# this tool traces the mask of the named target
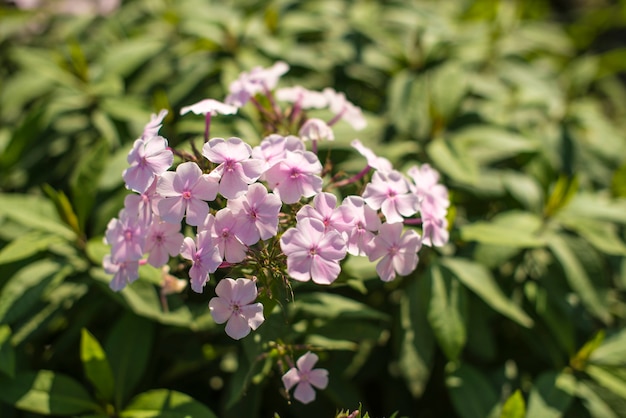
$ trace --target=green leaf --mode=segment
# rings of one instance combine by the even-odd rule
[[[442,259],[441,264],[448,269],[466,286],[475,293],[488,305],[497,311],[523,326],[529,328],[533,326],[533,320],[518,306],[514,304],[502,291],[489,271],[482,265],[460,258],[451,258],[447,257]]]
[[[435,349],[435,342],[433,333],[428,323],[427,314],[428,305],[427,298],[429,292],[427,279],[411,280],[411,281],[403,293],[400,303],[400,326],[403,332],[400,345],[399,360],[400,370],[408,385],[409,390],[414,397],[419,397],[423,392],[430,376]]]
[[[579,381],[576,390],[576,394],[581,400],[589,412],[592,418],[618,418],[618,416],[604,400],[584,381]]]
[[[622,368],[602,366],[597,366],[592,364],[588,364],[584,371],[602,386],[611,391],[622,398],[626,398],[626,369]]]
[[[498,410],[498,397],[494,389],[487,378],[480,372],[470,365],[462,364],[457,369],[448,374],[446,378],[446,384],[454,407],[458,415],[462,418],[484,418],[492,416]]]
[[[581,263],[567,243],[560,235],[554,234],[550,234],[547,238],[548,245],[555,257],[560,263],[570,287],[577,293],[583,303],[592,314],[607,324],[610,320],[611,316],[607,308],[607,303],[601,299]]]
[[[428,155],[435,164],[436,168],[440,170],[453,179],[463,184],[475,185],[477,181],[479,169],[477,163],[473,160],[467,157],[467,154],[462,153],[447,141],[442,138],[437,138],[428,143],[427,150]]]
[[[431,82],[431,98],[432,106],[436,113],[436,117],[442,117],[444,121],[449,121],[459,107],[462,99],[466,92],[467,88],[467,81],[466,72],[461,62],[451,60],[446,63],[438,67],[434,73]]]
[[[506,401],[503,406],[500,416],[500,418],[524,418],[526,415],[526,409],[524,399],[519,389],[517,389]]]
[[[617,332],[605,338],[600,346],[593,350],[588,358],[591,363],[598,365],[609,365],[626,367],[626,329],[623,328]]]
[[[9,263],[25,259],[47,249],[52,245],[66,241],[64,238],[57,235],[52,235],[48,233],[40,231],[33,231],[31,232],[27,232],[12,241],[0,250],[0,264]]]
[[[456,149],[466,154],[480,165],[486,165],[507,158],[515,156],[523,152],[535,152],[538,148],[538,142],[515,133],[492,125],[484,125],[480,126],[473,125],[455,133],[449,140],[455,144]]]
[[[115,389],[114,404],[119,410],[142,377],[150,357],[154,335],[154,328],[152,323],[144,319],[131,314],[127,314],[115,323],[106,342],[105,348],[115,381]]]
[[[60,217],[64,223],[70,227],[77,235],[81,235],[81,228],[76,214],[69,200],[63,191],[57,191],[47,184],[42,185],[43,190],[54,204]]]
[[[604,339],[605,334],[604,330],[601,330],[596,333],[592,339],[586,342],[570,361],[570,363],[575,370],[581,370],[585,367],[587,362],[589,358],[593,353],[602,343]]]
[[[127,407],[119,414],[123,418],[180,418],[195,417],[218,418],[213,412],[203,404],[183,393],[171,390],[163,389],[155,389],[140,394],[133,398]]]
[[[115,385],[112,372],[104,350],[98,341],[87,329],[83,328],[81,332],[80,355],[86,376],[93,385],[104,400],[111,402],[113,401],[114,389]]]
[[[622,256],[626,255],[626,245],[619,237],[615,223],[584,218],[578,218],[568,217],[561,220],[561,223],[568,228],[576,232],[582,237],[588,241],[596,248],[600,251],[606,254]]]
[[[349,298],[335,294],[318,292],[302,294],[295,299],[294,310],[314,317],[326,319],[360,319],[389,320],[389,316],[366,305]]]
[[[164,42],[147,36],[145,38],[133,39],[114,45],[107,49],[102,61],[102,72],[106,74],[110,72],[124,76],[128,75],[158,53],[164,46]]]
[[[11,379],[0,375],[0,385],[3,389],[0,393],[0,400],[15,406],[16,408],[39,414],[50,415],[74,415],[89,411],[100,411],[99,406],[94,402],[85,389],[71,377],[48,370],[41,370],[37,372],[27,372],[17,373],[15,378]]]
[[[23,225],[28,229],[36,229],[56,234],[67,239],[72,240],[76,237],[74,232],[63,224],[57,214],[56,210],[49,200],[40,196],[15,194],[0,194],[0,217],[6,217],[15,221]]]
[[[9,326],[5,324],[0,326],[0,372],[9,377],[13,378],[15,375],[16,360],[15,359],[15,351],[11,343],[11,330]]]
[[[41,260],[28,265],[19,270],[8,280],[0,293],[0,321],[6,323],[12,323],[28,314],[31,309],[35,306],[40,299],[42,295],[47,289],[63,280],[74,269],[68,265],[63,267],[58,263],[47,260]]]
[[[626,198],[626,164],[623,164],[613,175],[611,185],[611,189],[613,196],[622,198]]]
[[[541,374],[535,381],[530,394],[528,402],[527,417],[554,418],[562,417],[567,411],[572,400],[572,395],[570,389],[575,383],[574,378],[570,375],[551,371]]]
[[[464,321],[465,313],[465,297],[464,290],[460,285],[459,281],[447,274],[436,264],[432,264],[429,270],[429,273],[427,277],[430,282],[431,291],[430,302],[428,310],[428,320],[432,328],[434,334],[440,346],[448,359],[452,361],[457,359],[466,343],[467,335],[466,326]]]
[[[461,239],[468,241],[476,241],[482,243],[509,247],[524,248],[541,247],[545,245],[545,240],[541,235],[542,222],[540,218],[532,213],[519,211],[510,211],[497,214],[491,221],[480,221],[460,227]]]
[[[108,149],[109,148],[105,140],[100,140],[89,148],[88,152],[84,153],[72,174],[70,181],[72,201],[76,213],[79,231],[84,231],[87,220],[96,202],[97,185],[101,174],[104,169],[109,154]]]

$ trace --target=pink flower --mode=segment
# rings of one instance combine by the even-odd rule
[[[221,324],[227,322],[225,330],[227,335],[234,339],[238,340],[248,335],[251,329],[255,330],[264,322],[263,307],[262,303],[253,303],[257,296],[257,290],[255,282],[252,280],[241,278],[234,280],[230,278],[224,278],[218,283],[215,289],[217,296],[211,299],[209,303],[209,307],[211,315],[217,324]]]
[[[282,204],[279,197],[272,193],[268,193],[267,189],[261,183],[255,183],[250,185],[246,194],[236,199],[231,199],[227,202],[227,206],[232,212],[237,220],[237,236],[245,245],[252,245],[259,241],[259,239],[265,240],[277,234],[278,221],[278,217]]]
[[[309,205],[305,205],[297,212],[296,217],[298,223],[305,218],[314,218],[323,222],[326,231],[333,230],[340,232],[345,232],[352,228],[351,222],[353,217],[349,208],[341,206],[337,209],[336,204],[337,200],[334,194],[323,192],[316,194],[312,202],[313,206]]]
[[[323,93],[329,104],[330,109],[336,116],[327,124],[331,126],[339,119],[343,119],[351,125],[355,130],[361,130],[365,128],[367,124],[360,108],[348,101],[343,93],[339,93],[331,88],[324,88]]]
[[[213,99],[205,99],[192,105],[183,107],[180,111],[180,115],[183,115],[189,112],[191,112],[197,115],[203,115],[210,114],[214,116],[218,114],[229,115],[237,113],[238,109],[237,107],[229,105]]]
[[[127,283],[129,284],[136,280],[139,276],[138,270],[139,264],[138,260],[130,261],[113,262],[111,255],[105,255],[103,259],[103,267],[106,273],[110,274],[114,274],[113,280],[109,283],[109,287],[114,291],[120,291],[125,287]]]
[[[179,165],[175,172],[166,172],[162,174],[157,184],[157,191],[164,199],[158,203],[159,214],[164,221],[176,224],[180,223],[185,214],[187,224],[195,226],[201,224],[209,212],[209,207],[205,201],[211,201],[215,199],[218,187],[217,180],[203,174],[198,165],[192,162],[186,162]]]
[[[242,72],[238,78],[230,84],[229,89],[230,94],[226,97],[225,102],[230,105],[241,107],[247,103],[250,99],[258,93],[268,91],[274,89],[278,82],[279,78],[289,70],[289,66],[285,62],[279,61],[269,68],[255,67],[249,72]]]
[[[129,214],[125,209],[121,209],[119,218],[114,218],[108,223],[105,235],[105,242],[111,246],[111,260],[115,263],[126,261],[137,261],[141,259],[144,253],[145,239],[145,227],[144,223],[140,221],[138,217],[133,214]]]
[[[363,198],[368,205],[376,210],[380,209],[385,216],[388,223],[404,222],[403,216],[411,216],[417,212],[419,202],[417,196],[410,192],[407,181],[402,174],[394,170],[385,174],[377,170],[373,175],[371,183],[367,184],[363,194]]]
[[[192,290],[198,293],[202,293],[204,286],[209,279],[209,273],[215,272],[221,263],[222,259],[217,248],[214,244],[209,231],[201,231],[197,236],[195,241],[189,237],[185,237],[181,249],[181,257],[192,261],[192,266],[189,272]]]
[[[370,261],[374,261],[382,257],[376,266],[377,273],[382,280],[387,282],[395,279],[396,273],[404,276],[409,274],[417,268],[418,258],[417,253],[421,247],[420,236],[413,230],[408,230],[403,234],[403,224],[399,223],[386,223],[381,226],[378,234],[374,239],[368,256]]]
[[[226,140],[219,138],[214,138],[204,145],[203,150],[203,155],[210,161],[219,164],[211,174],[211,176],[215,176],[220,178],[218,192],[228,199],[236,198],[247,191],[248,185],[254,183],[260,176],[263,172],[264,168],[263,162],[259,160],[250,158],[251,152],[251,147],[240,139],[233,137]]]
[[[296,361],[297,368],[293,367],[286,372],[282,377],[283,384],[288,392],[295,385],[294,398],[306,405],[311,402],[316,398],[314,387],[318,389],[325,389],[328,384],[328,371],[325,369],[313,369],[313,367],[318,360],[318,356],[312,352],[307,352]]]
[[[383,157],[378,156],[370,149],[366,147],[362,144],[360,140],[354,139],[351,143],[352,147],[356,149],[361,155],[365,157],[369,166],[379,171],[384,172],[388,172],[393,170],[393,166],[390,161]]]
[[[343,234],[346,241],[347,249],[348,253],[359,256],[367,255],[370,249],[369,245],[375,236],[374,232],[378,231],[381,225],[381,222],[376,211],[366,205],[364,200],[358,196],[347,196],[342,203],[343,208],[350,213],[351,223],[352,227],[347,229]]]
[[[324,108],[327,104],[327,100],[323,93],[309,90],[300,86],[295,86],[278,89],[276,92],[276,98],[279,100],[294,103],[299,109]]]
[[[124,202],[124,206],[127,212],[138,216],[139,220],[146,225],[151,224],[154,215],[158,215],[158,201],[162,198],[157,194],[156,188],[158,177],[155,177],[152,183],[145,191],[140,194],[130,194],[125,197]]]
[[[285,203],[291,204],[299,201],[301,197],[311,197],[320,192],[322,188],[322,180],[319,176],[322,170],[322,166],[315,154],[309,151],[286,151],[285,158],[270,168],[265,173],[265,178],[269,186],[281,199]]]
[[[162,123],[165,117],[167,116],[168,112],[166,109],[162,109],[158,114],[152,114],[151,119],[149,123],[145,125],[143,133],[140,139],[147,140],[158,135],[158,132],[162,126]]]
[[[218,211],[215,216],[214,221],[210,223],[205,222],[205,227],[209,226],[213,240],[213,244],[217,249],[221,258],[230,263],[237,263],[243,261],[246,256],[247,247],[237,238],[240,227],[237,218],[228,207]]]
[[[130,165],[123,173],[123,177],[126,183],[127,188],[142,193],[150,186],[156,176],[165,172],[173,163],[173,152],[167,148],[167,142],[165,138],[158,136],[154,136],[148,139],[137,139],[134,144],[133,149],[129,152],[127,160]]]
[[[263,161],[265,163],[263,172],[265,171],[275,164],[285,159],[286,151],[305,151],[304,145],[301,139],[295,136],[291,135],[284,137],[277,134],[271,134],[262,140],[259,146],[254,147],[252,150],[251,156],[256,159]]]
[[[296,228],[291,228],[284,233],[280,240],[280,245],[283,252],[287,257],[287,270],[289,275],[297,281],[307,281],[311,279],[318,284],[331,284],[338,276],[341,269],[339,263],[346,255],[346,247],[343,239],[338,232],[333,230],[325,231],[325,227],[322,221],[312,218],[305,218],[298,222]]]
[[[304,140],[318,141],[325,140],[334,141],[334,134],[330,126],[327,125],[323,120],[315,118],[310,118],[303,124],[299,131],[299,136]]]
[[[149,253],[148,263],[155,267],[160,267],[164,265],[168,262],[170,256],[175,256],[179,254],[184,237],[180,230],[180,224],[173,224],[165,222],[160,222],[157,218],[150,226],[147,233],[145,251]]]

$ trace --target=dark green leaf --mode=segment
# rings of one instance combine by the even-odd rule
[[[525,248],[545,246],[545,239],[540,235],[542,223],[539,217],[528,212],[514,211],[500,213],[490,221],[479,221],[463,226],[460,230],[462,239],[469,241],[476,241],[481,243],[511,247]]]
[[[33,231],[23,234],[0,250],[0,264],[15,262],[27,258],[47,249],[52,245],[62,242],[67,242],[64,238],[58,235],[53,235],[40,231]]]
[[[140,394],[133,398],[125,409],[121,412],[120,416],[124,418],[180,418],[195,417],[218,418],[215,414],[203,404],[183,393],[171,390],[163,389],[155,389]]]
[[[37,372],[27,372],[17,373],[14,380],[0,375],[0,385],[3,389],[0,393],[0,400],[13,405],[19,409],[46,415],[74,415],[89,411],[99,411],[99,406],[95,404],[87,392],[80,384],[70,377],[62,374],[47,370],[41,370]]]
[[[563,373],[551,372],[542,373],[535,381],[529,397],[528,403],[527,416],[532,417],[558,418],[564,416],[572,400],[572,387],[576,384],[573,376]]]
[[[154,336],[154,328],[151,322],[131,314],[127,314],[115,323],[107,340],[105,351],[108,355],[109,363],[113,372],[115,383],[115,404],[117,408],[121,407],[143,375],[151,353]]]
[[[103,399],[110,402],[113,401],[114,388],[115,386],[112,371],[105,353],[102,347],[96,338],[87,330],[83,328],[81,334],[80,355],[86,376],[96,389]]]
[[[11,343],[11,328],[7,325],[0,325],[0,373],[1,373],[11,378],[15,377],[15,369],[16,363],[15,356],[15,352],[14,348]]]
[[[458,415],[463,418],[481,418],[490,417],[497,413],[498,407],[498,397],[495,390],[486,377],[472,366],[463,363],[446,377],[446,384],[454,407]]]

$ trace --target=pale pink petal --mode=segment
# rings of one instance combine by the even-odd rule
[[[235,296],[236,281],[230,278],[225,278],[220,280],[215,289],[215,293],[221,298],[228,301],[232,301]]]
[[[241,314],[245,317],[247,321],[249,326],[252,330],[256,330],[264,321],[265,319],[263,315],[263,305],[260,303],[255,303],[240,307]]]
[[[232,314],[232,310],[229,303],[223,298],[219,297],[215,297],[210,300],[209,305],[210,313],[212,317],[217,324],[221,324],[225,322],[230,318]]]
[[[319,359],[319,357],[314,353],[309,351],[303,355],[297,360],[296,364],[300,372],[307,372],[311,371]]]
[[[257,296],[257,292],[256,283],[252,280],[242,278],[238,278],[235,283],[236,283],[232,296],[232,300],[237,301],[237,304],[241,305],[242,304],[247,305],[251,303],[255,300]]]
[[[376,270],[379,276],[383,281],[387,282],[392,280],[395,278],[396,274],[394,270],[392,261],[392,257],[388,256],[384,256],[376,265]]]
[[[183,199],[180,197],[172,197],[161,200],[158,204],[158,208],[161,219],[167,222],[176,224],[181,222],[184,216],[185,210],[185,205]]]
[[[311,277],[314,282],[318,284],[323,284],[325,285],[330,284],[336,280],[341,270],[339,263],[324,259],[318,256],[314,258],[311,264]]]
[[[174,180],[177,174],[173,172],[163,172],[160,176],[157,182],[157,192],[160,196],[165,197],[169,197],[180,196],[180,191],[176,190],[173,186]]]
[[[309,372],[309,382],[315,387],[319,389],[325,389],[328,384],[328,370],[324,369],[314,369]]]
[[[294,386],[300,382],[300,376],[297,369],[295,368],[290,368],[281,378],[286,390],[288,391]]]
[[[225,330],[226,334],[232,338],[238,340],[246,336],[250,333],[250,327],[248,326],[248,322],[242,315],[238,314],[233,314],[228,321]]]
[[[300,382],[297,386],[294,392],[294,398],[303,403],[303,404],[307,404],[313,401],[316,398],[315,391],[309,382]]]

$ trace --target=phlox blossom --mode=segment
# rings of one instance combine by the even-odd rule
[[[318,284],[331,284],[338,276],[341,270],[339,262],[346,256],[345,242],[339,233],[334,230],[325,230],[324,222],[313,218],[305,218],[298,222],[295,228],[288,229],[280,239],[280,245],[283,252],[287,257],[287,271],[290,277],[299,281],[307,281],[311,279]]]
[[[123,177],[127,187],[131,190],[141,193],[145,191],[151,184],[156,176],[161,174],[167,170],[173,163],[173,152],[167,148],[167,140],[160,136],[154,136],[147,139],[137,139],[128,155],[127,160],[130,165],[123,173]]]
[[[360,256],[366,256],[370,248],[369,244],[375,236],[374,233],[380,229],[381,222],[377,212],[367,205],[363,199],[359,196],[347,196],[344,200],[341,206],[343,210],[348,212],[351,226],[343,232],[349,254]]]
[[[443,246],[449,241],[448,223],[446,218],[447,210],[449,206],[448,189],[443,185],[438,183],[439,179],[439,173],[427,164],[424,164],[420,167],[414,166],[409,169],[407,173],[413,182],[411,186],[412,191],[417,195],[420,200],[420,213],[422,220],[423,244],[426,245]]]
[[[149,225],[152,221],[154,215],[158,215],[158,202],[161,197],[157,194],[156,188],[158,177],[155,177],[152,183],[145,191],[140,194],[130,194],[125,197],[124,202],[124,207],[127,212],[138,216],[139,220],[145,224],[143,225]]]
[[[368,166],[369,166],[381,172],[388,172],[393,170],[393,166],[390,161],[383,157],[378,156],[370,149],[366,147],[362,144],[360,140],[356,139],[351,141],[351,146],[357,150],[360,154],[366,158]]]
[[[384,223],[381,226],[377,235],[372,242],[368,257],[371,262],[381,258],[376,267],[377,272],[381,280],[388,282],[396,278],[396,273],[403,276],[411,273],[417,267],[418,259],[417,253],[421,246],[420,236],[413,230],[408,230],[403,233],[403,223]]]
[[[180,230],[180,224],[174,224],[160,221],[157,217],[151,224],[148,230],[146,240],[145,251],[149,253],[147,262],[154,267],[160,267],[164,265],[168,262],[170,256],[175,256],[179,254],[184,237]]]
[[[255,183],[249,186],[246,194],[235,199],[228,200],[227,207],[232,211],[237,221],[237,236],[245,245],[252,245],[256,243],[260,240],[266,240],[277,234],[278,222],[278,217],[282,204],[279,197],[272,193],[269,193],[263,184]]]
[[[304,140],[318,141],[327,140],[332,141],[335,139],[334,134],[331,127],[326,124],[323,120],[315,118],[310,118],[303,124],[299,131],[299,136]]]
[[[210,232],[213,238],[213,244],[217,249],[221,259],[231,263],[238,263],[245,260],[247,248],[237,237],[241,228],[237,218],[229,208],[223,208],[214,215],[209,215],[202,228],[207,228]]]
[[[111,246],[111,260],[116,263],[124,261],[137,261],[142,258],[144,252],[145,240],[145,225],[135,214],[131,214],[123,208],[119,213],[119,218],[114,218],[109,221],[105,235],[105,242]]]
[[[380,209],[385,216],[388,223],[404,222],[403,216],[411,216],[417,212],[419,201],[417,196],[410,192],[407,180],[400,172],[394,170],[387,173],[376,171],[372,177],[372,181],[367,184],[363,194],[363,198],[368,205],[374,209]]]
[[[232,338],[238,340],[248,335],[251,330],[255,330],[264,322],[263,307],[262,303],[253,303],[257,296],[257,290],[255,281],[243,278],[239,278],[235,280],[231,278],[225,278],[220,280],[215,289],[217,297],[212,298],[209,302],[209,307],[211,315],[217,324],[221,324],[226,322],[225,332]]]
[[[289,87],[281,88],[276,91],[276,96],[278,100],[294,103],[294,106],[301,109],[322,108],[327,105],[327,100],[323,93],[309,90],[301,86]]]
[[[189,106],[182,107],[180,111],[180,115],[183,115],[189,112],[191,112],[197,115],[205,115],[209,114],[213,116],[218,114],[229,115],[237,113],[238,109],[237,107],[229,105],[213,99],[205,99]]]
[[[263,139],[260,144],[252,149],[251,157],[260,160],[264,162],[264,172],[268,169],[285,158],[286,154],[286,151],[305,151],[305,147],[301,139],[292,135],[284,136],[276,134],[271,134]],[[259,178],[264,180],[264,175]]]
[[[282,381],[287,391],[296,386],[293,397],[304,404],[312,402],[316,396],[313,386],[318,389],[325,389],[328,384],[328,371],[322,368],[314,369],[313,368],[318,359],[317,355],[308,351],[296,361],[296,366],[289,369],[282,377]]]
[[[184,258],[192,261],[192,266],[189,271],[189,275],[191,280],[191,286],[192,290],[198,293],[202,293],[204,286],[209,279],[209,273],[215,272],[221,263],[222,259],[217,247],[214,244],[210,231],[202,231],[197,234],[195,241],[190,237],[185,237],[182,245],[180,254]]]
[[[117,262],[113,261],[111,255],[108,254],[103,257],[103,265],[104,271],[108,274],[113,274],[114,276],[111,282],[109,282],[109,287],[114,291],[121,291],[126,285],[131,283],[139,277],[138,269],[139,265],[139,261],[135,260],[131,261],[121,261]]]
[[[367,124],[360,108],[356,106],[345,98],[345,94],[337,92],[331,88],[324,88],[323,93],[327,100],[331,111],[336,115],[328,125],[333,125],[335,121],[342,119],[349,123],[355,130],[361,130],[365,128]]]
[[[289,70],[289,66],[284,62],[278,60],[272,67],[264,68],[259,66],[254,68],[248,72],[242,72],[238,78],[229,85],[229,94],[225,100],[226,103],[237,107],[242,107],[254,96],[258,93],[271,90],[275,88],[281,76]]]
[[[296,217],[298,223],[305,218],[314,218],[322,221],[326,230],[335,230],[341,233],[347,231],[352,228],[351,222],[352,220],[352,214],[349,208],[342,206],[336,208],[337,199],[335,195],[325,192],[316,194],[311,205],[305,205],[297,212]]]
[[[218,187],[216,179],[202,173],[201,169],[193,162],[186,162],[179,165],[175,172],[166,172],[162,174],[157,184],[157,191],[163,198],[158,204],[159,214],[164,221],[176,224],[181,222],[185,215],[187,224],[196,226],[203,222],[209,212],[209,207],[205,201],[211,201],[215,199]]]
[[[316,155],[309,151],[286,151],[285,158],[274,165],[265,172],[265,178],[270,188],[277,194],[284,203],[291,204],[297,202],[302,197],[311,197],[320,192],[322,188],[322,180],[319,175],[322,170],[322,166]]]
[[[222,138],[215,138],[204,144],[202,153],[209,161],[220,164],[211,172],[211,176],[219,177],[219,187],[218,192],[228,199],[236,198],[247,191],[248,185],[254,183],[260,176],[263,172],[264,168],[263,162],[254,158],[250,158],[251,154],[251,147],[239,138],[233,137],[226,140]]]
[[[162,126],[162,123],[165,117],[167,116],[168,112],[166,109],[162,109],[158,114],[151,114],[151,120],[145,125],[144,130],[142,134],[141,139],[146,140],[158,135],[158,132]]]

